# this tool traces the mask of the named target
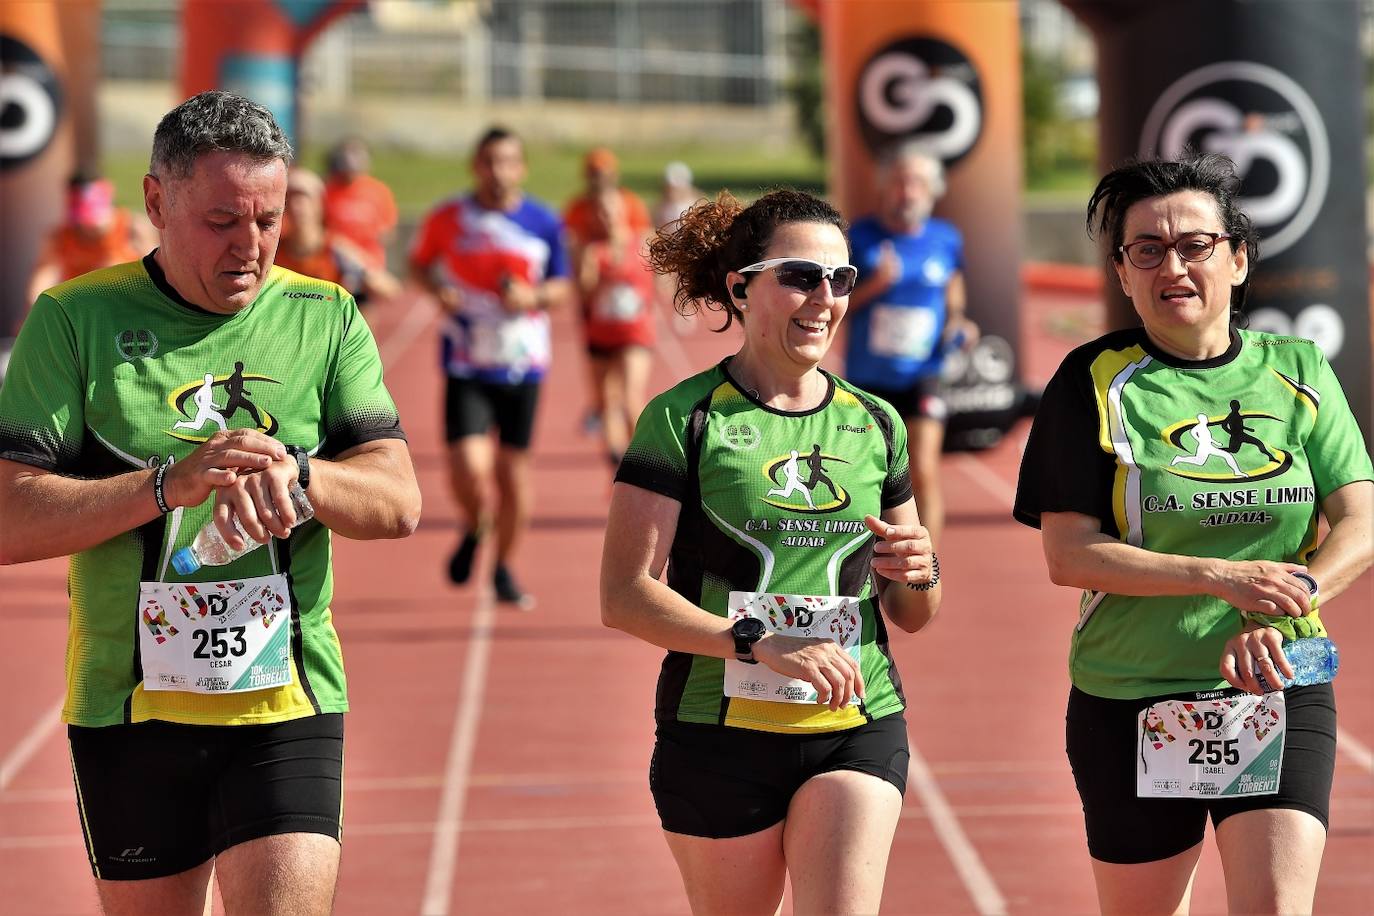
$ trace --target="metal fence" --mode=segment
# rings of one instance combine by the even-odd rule
[[[351,15],[329,27],[308,49],[300,72],[305,93],[345,99],[358,94],[451,94],[468,102],[570,100],[623,103],[772,105],[780,101],[788,75],[787,36],[804,15],[783,0],[373,0],[369,11]],[[102,66],[107,80],[174,80],[179,44],[179,8],[176,0],[106,0],[103,16]]]

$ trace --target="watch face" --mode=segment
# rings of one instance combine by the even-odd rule
[[[760,639],[767,630],[762,620],[752,617],[742,617],[733,624],[732,630],[735,636],[739,638],[754,641]]]

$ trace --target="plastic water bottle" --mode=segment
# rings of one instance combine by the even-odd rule
[[[233,522],[238,533],[245,543],[242,548],[235,550],[228,546],[213,520],[207,522],[197,534],[190,546],[176,550],[171,559],[172,565],[180,575],[189,575],[204,566],[224,566],[263,545],[247,535],[239,519],[234,517]],[[298,482],[293,481],[288,489],[296,517],[295,527],[314,517],[313,506]]]
[[[1266,693],[1289,687],[1306,686],[1331,682],[1337,672],[1339,665],[1339,654],[1335,645],[1328,637],[1304,637],[1283,643],[1283,651],[1296,674],[1291,679],[1279,674],[1282,684],[1277,687],[1270,685],[1262,675],[1257,674],[1257,679]]]

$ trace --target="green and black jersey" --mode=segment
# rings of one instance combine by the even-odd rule
[[[339,286],[274,267],[253,304],[230,317],[200,310],[177,295],[150,254],[146,259],[87,274],[41,295],[21,329],[0,399],[0,457],[71,477],[98,479],[183,458],[219,429],[252,428],[329,458],[368,440],[404,437],[393,401],[384,387],[375,341],[351,297]],[[168,561],[209,520],[213,500],[201,506],[182,508],[71,557],[69,569],[70,602],[65,721],[78,725],[97,726],[154,719],[193,724],[264,723],[347,709],[341,653],[331,618],[330,533],[315,520],[224,567],[204,568],[189,577],[179,577]],[[143,689],[137,627],[140,583],[241,579],[284,574],[291,592],[291,685],[222,695]]]
[[[668,585],[692,603],[724,618],[730,591],[826,596],[850,596],[863,599],[860,663],[867,694],[865,703],[833,712],[822,706],[725,697],[723,659],[669,651],[661,669],[656,706],[657,720],[717,724],[774,732],[805,733],[845,729],[901,711],[905,705],[869,569],[874,540],[862,519],[902,504],[911,496],[905,427],[889,405],[829,374],[825,400],[812,411],[790,412],[770,408],[736,386],[725,370],[726,361],[681,383],[653,399],[644,412],[615,479],[669,497],[683,505],[669,558]]]
[[[1305,563],[1318,544],[1319,501],[1348,483],[1374,478],[1369,454],[1335,375],[1315,344],[1303,339],[1234,330],[1229,350],[1213,360],[1182,361],[1156,348],[1140,328],[1111,333],[1070,353],[1046,388],[1023,458],[1014,514],[1019,521],[1038,528],[1042,512],[1075,512],[1100,519],[1102,532],[1133,545],[1166,554]],[[1224,687],[1217,669],[1225,642],[1242,628],[1241,614],[1210,595],[1134,596],[1087,591],[1083,594],[1070,657],[1072,683],[1090,695],[1125,699]],[[1295,622],[1303,635],[1323,632],[1319,614]],[[1293,635],[1295,621],[1285,618],[1275,623]]]

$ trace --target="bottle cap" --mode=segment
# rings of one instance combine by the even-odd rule
[[[201,566],[190,547],[185,547],[178,550],[172,555],[171,562],[176,571],[182,575],[188,575],[198,570]]]

